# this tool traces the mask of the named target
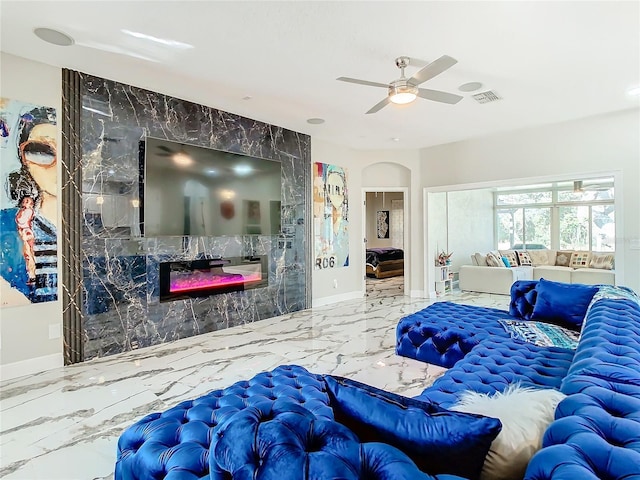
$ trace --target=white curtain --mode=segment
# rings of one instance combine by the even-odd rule
[[[404,241],[404,227],[403,223],[404,219],[403,204],[403,200],[391,200],[390,225],[390,231],[391,247],[404,249],[403,239]]]

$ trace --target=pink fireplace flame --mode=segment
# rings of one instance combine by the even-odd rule
[[[262,276],[260,272],[255,272],[244,274],[216,273],[209,271],[202,271],[198,272],[191,272],[187,275],[182,276],[179,272],[171,272],[170,277],[170,293],[210,289],[214,289],[217,287],[224,287],[249,284],[262,281]]]

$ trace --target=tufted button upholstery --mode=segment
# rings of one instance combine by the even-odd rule
[[[568,373],[570,375],[578,375],[588,370],[592,367],[599,367],[604,364],[613,365],[621,365],[640,372],[640,306],[629,300],[607,300],[597,301],[589,310],[574,363]]]
[[[537,295],[535,288],[538,283],[538,280],[518,280],[511,285],[510,296],[509,314],[517,318],[521,318],[525,320],[530,320],[533,312]]]
[[[565,478],[559,470],[559,465],[566,473],[573,472],[573,478],[624,479],[640,479],[640,423],[631,419],[612,421],[612,417],[606,414],[586,417],[581,415],[564,417],[552,423],[545,433],[543,444],[544,449],[534,456],[529,465],[526,479],[550,478],[552,468],[554,477]],[[555,457],[552,464],[549,460],[549,456]]]
[[[211,444],[209,459],[211,480],[265,480],[270,479],[293,480],[322,479],[365,480],[409,480],[448,479],[461,478],[447,475],[433,477],[422,473],[406,455],[390,445],[378,443],[361,444],[355,434],[343,425],[331,420],[319,419],[309,411],[294,402],[284,401],[279,404],[263,404],[245,409],[236,413],[217,429]]]
[[[640,480],[640,305],[632,300],[622,299],[602,299],[594,302],[589,308],[581,338],[572,364],[561,386],[561,391],[568,395],[556,408],[556,419],[545,432],[543,443],[544,448],[533,457],[526,472],[526,480],[539,480],[555,478],[608,479]]]
[[[445,367],[451,367],[484,339],[490,337],[499,337],[507,339],[509,335],[496,320],[501,318],[506,319],[513,318],[505,311],[496,309],[457,304],[449,302],[438,302],[422,310],[402,318],[396,328],[396,354]]]
[[[517,383],[527,386],[558,389],[562,380],[570,366],[574,351],[551,347],[540,347],[532,344],[515,342],[511,340],[494,340],[486,339],[461,361],[439,378],[417,398],[424,401],[432,401],[446,408],[456,403],[461,395],[467,390],[488,394],[502,391],[510,384]]]
[[[239,411],[264,404],[277,404],[285,401],[301,405],[320,419],[333,420],[333,413],[322,377],[297,366],[281,366],[270,372],[260,373],[248,381],[242,381],[224,389],[214,391],[195,400],[185,401],[164,412],[147,415],[126,430],[119,439],[115,474],[116,480],[161,479],[193,480],[209,478],[208,465],[209,450],[214,428]]]

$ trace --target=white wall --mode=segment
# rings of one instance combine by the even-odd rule
[[[479,184],[485,187],[502,182],[530,183],[531,179],[556,175],[566,178],[604,172],[618,172],[621,180],[616,186],[621,205],[617,205],[617,220],[625,232],[617,240],[617,251],[624,260],[624,283],[640,292],[640,144],[640,113],[635,110],[543,127],[528,129],[419,150],[358,151],[312,138],[312,161],[336,164],[347,168],[350,202],[350,267],[312,272],[312,297],[315,305],[344,299],[361,297],[363,293],[364,251],[362,220],[363,210],[362,188],[406,187],[410,191],[404,201],[410,220],[405,226],[409,231],[409,243],[406,247],[411,264],[407,270],[411,296],[425,294],[425,273],[433,271],[434,257],[424,250],[424,189]],[[54,332],[62,323],[61,301],[0,310],[0,363],[3,379],[11,372],[27,373],[62,364],[62,343],[60,338],[49,339],[50,327]],[[2,53],[0,57],[0,96],[55,106],[61,120],[61,70]]]
[[[0,311],[0,378],[5,379],[53,368],[63,364],[62,345],[62,301],[58,301],[3,308]],[[60,133],[63,114],[61,103],[61,69],[17,57],[0,52],[0,97],[23,101],[39,105],[55,107],[57,112],[58,129]],[[58,266],[61,264],[60,220],[58,220]],[[60,184],[58,181],[58,219],[61,219]],[[58,162],[58,180],[61,172],[60,162]],[[61,133],[58,137],[58,145],[61,145]],[[62,292],[59,288],[59,299]]]
[[[459,271],[459,266],[471,264],[470,254],[477,252],[485,253],[496,248],[494,242],[494,220],[493,193],[488,189],[447,192],[447,252],[453,252],[451,259],[451,271]]]
[[[425,288],[425,294],[433,298],[436,292],[435,283],[435,273],[436,259],[439,253],[443,250],[447,250],[447,192],[435,192],[433,193],[428,193],[425,199],[426,205],[426,215],[423,216],[429,220],[425,227],[428,239],[424,261],[426,265],[425,273],[428,279]]]
[[[518,184],[531,183],[537,179],[554,176],[559,179],[568,179],[608,172],[617,173],[620,181],[616,183],[616,221],[621,233],[616,240],[616,269],[621,275],[624,284],[640,292],[640,161],[640,110],[634,109],[620,112],[536,128],[520,130],[421,150],[421,159],[423,163],[422,182],[425,187],[482,184],[486,186],[497,183],[513,182]]]
[[[409,210],[409,222],[404,227],[409,230],[409,242],[404,248],[411,259],[411,265],[405,265],[405,275],[411,290],[417,288],[422,294],[423,267],[421,263],[424,256],[421,251],[423,238],[421,227],[415,227],[422,225],[421,216],[421,191],[419,183],[419,152],[415,150],[389,151],[358,151],[312,138],[311,158],[313,162],[336,164],[347,169],[347,177],[349,196],[349,204],[350,266],[333,269],[314,270],[312,277],[312,299],[315,306],[351,298],[363,297],[364,279],[364,235],[362,216],[364,212],[364,197],[362,193],[363,188],[372,189],[379,188],[408,187],[409,193],[404,200],[404,208]]]

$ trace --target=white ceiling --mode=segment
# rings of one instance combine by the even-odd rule
[[[627,95],[628,88],[640,86],[640,1],[491,1],[424,1],[402,2],[360,1],[257,1],[58,1],[0,0],[1,50],[7,53],[136,85],[305,133],[330,142],[360,149],[420,148],[494,133],[639,107],[640,98]],[[335,81],[340,75],[387,83],[399,77],[394,59],[402,54],[429,62],[445,54],[455,57],[459,63],[421,86],[461,94],[466,98],[454,106],[420,99],[406,107],[388,106],[374,115],[364,113],[386,95],[386,90]],[[504,98],[500,101],[482,105],[457,89],[461,84],[477,80]],[[76,44],[65,48],[46,44],[32,34],[33,28],[45,26],[63,31],[75,38]],[[190,44],[193,48],[181,49],[126,35],[122,29]],[[327,123],[309,126],[307,118],[322,117]],[[409,67],[408,76],[418,69]]]

